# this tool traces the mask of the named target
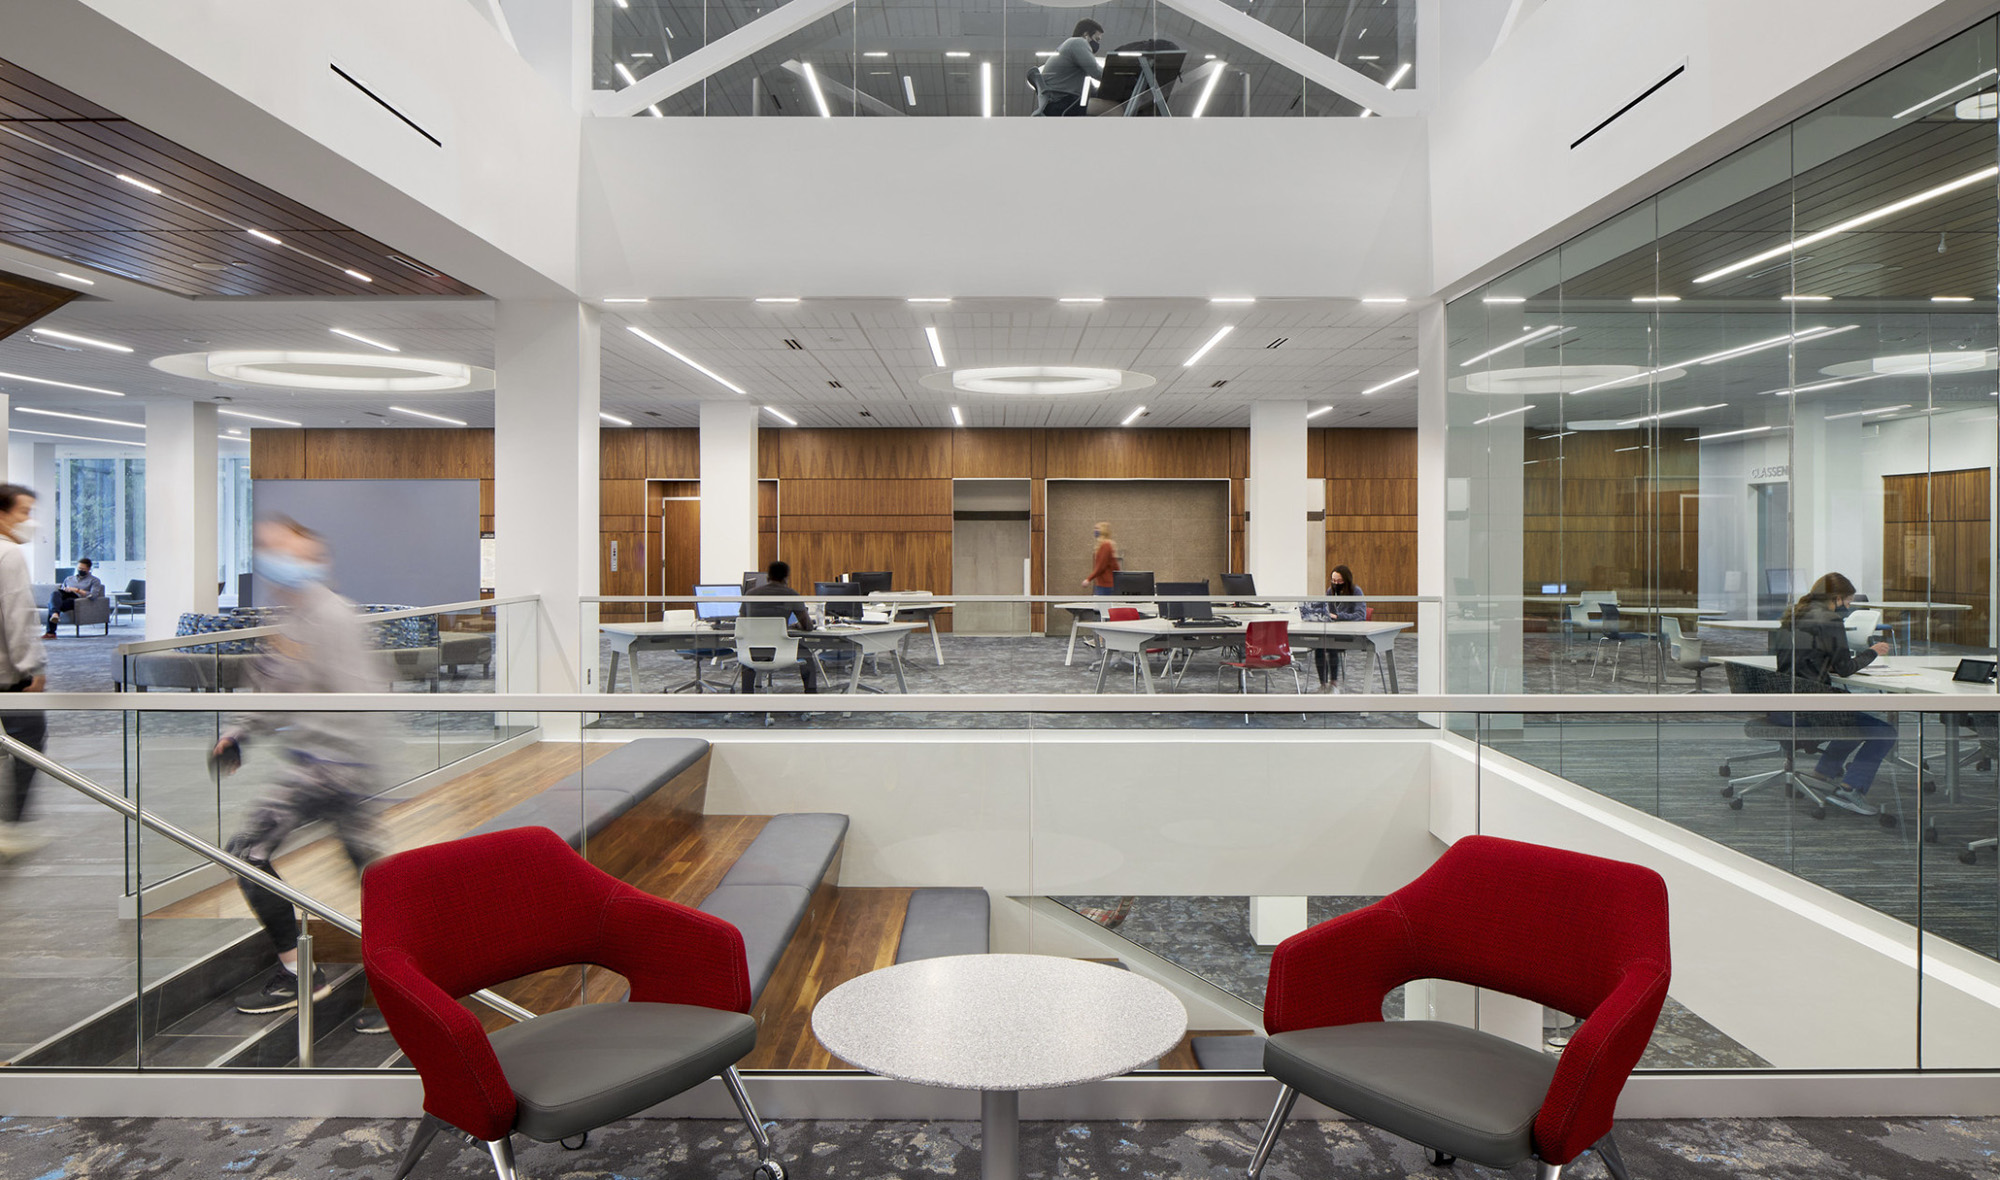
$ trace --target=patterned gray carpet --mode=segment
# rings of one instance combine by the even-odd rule
[[[9,1119],[0,1120],[0,1175],[28,1180],[121,1180],[221,1176],[288,1178],[314,1176],[389,1177],[413,1124],[346,1119]],[[1653,1180],[1756,1176],[1763,1180],[1963,1180],[2000,1175],[1994,1159],[2000,1124],[1993,1120],[1927,1119],[1629,1121],[1620,1128],[1621,1148],[1633,1175]],[[1261,1128],[1253,1122],[1023,1123],[1022,1175],[1048,1177],[1239,1177]],[[534,1180],[621,1180],[626,1177],[748,1177],[754,1162],[746,1132],[735,1122],[634,1120],[594,1133],[580,1151],[516,1139],[519,1173]],[[978,1126],[973,1122],[781,1122],[778,1146],[797,1180],[979,1175]],[[1420,1149],[1371,1129],[1350,1123],[1293,1123],[1264,1172],[1272,1180],[1528,1176],[1529,1164],[1501,1174],[1463,1163],[1449,1172],[1429,1168]],[[411,1180],[492,1176],[485,1151],[442,1135],[418,1165]],[[1593,1180],[1606,1174],[1600,1162],[1585,1156],[1566,1174]]]

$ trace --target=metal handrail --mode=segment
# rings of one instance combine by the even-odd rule
[[[919,607],[933,600],[943,603],[1012,603],[1055,604],[1090,601],[1092,596],[1079,591],[1061,594],[959,594],[947,592],[916,596],[899,591],[868,595],[858,600],[871,604],[891,603],[903,607]],[[720,595],[706,596],[656,594],[635,596],[582,596],[577,600],[583,604],[640,604],[669,602],[695,604],[702,602],[828,600],[855,601],[851,598],[837,599],[802,591],[792,596],[764,595]],[[1262,602],[1304,603],[1326,601],[1328,594],[1284,595],[1277,594],[1233,595],[1218,591],[1199,595],[1177,595],[1109,596],[1111,606],[1148,601],[1196,601],[1229,602],[1250,597]],[[1386,603],[1442,605],[1445,600],[1438,596],[1369,594],[1362,597],[1370,604]]]
[[[361,937],[361,926],[356,920],[316,900],[248,862],[155,815],[4,733],[0,733],[0,749],[132,821],[152,830],[240,878],[247,879],[354,937]],[[536,1014],[490,991],[481,990],[471,996],[515,1020],[532,1020]]]
[[[282,624],[270,625],[123,643],[117,646],[116,653],[123,656],[206,646],[274,636],[282,633]],[[486,599],[362,614],[364,621],[371,623],[419,617],[435,614],[460,613],[493,607],[540,601],[540,595],[523,595],[497,599]]]

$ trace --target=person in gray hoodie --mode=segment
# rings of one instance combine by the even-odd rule
[[[272,860],[287,837],[309,822],[328,822],[358,873],[387,849],[369,800],[383,789],[376,763],[387,740],[373,715],[349,711],[246,714],[218,741],[210,760],[223,775],[240,768],[244,746],[262,738],[280,745],[284,765],[273,788],[253,805],[241,829],[228,841],[227,851],[276,876]],[[349,693],[382,690],[359,611],[325,584],[330,572],[326,548],[318,535],[288,518],[274,517],[258,522],[253,568],[282,611],[279,627],[249,671],[251,688],[260,692]],[[266,889],[239,879],[239,887],[278,951],[279,969],[235,998],[237,1010],[258,1015],[296,1007],[299,922],[291,905]],[[324,973],[314,968],[313,998],[325,995]]]
[[[0,483],[0,692],[41,693],[45,688],[46,656],[38,606],[34,599],[25,549],[35,523],[31,516],[37,499],[32,490],[18,484]],[[35,769],[20,759],[12,759],[10,790],[0,800],[0,858],[13,859],[38,849],[46,840],[25,830],[24,825]],[[41,710],[0,710],[0,730],[40,753],[46,746],[46,719]]]

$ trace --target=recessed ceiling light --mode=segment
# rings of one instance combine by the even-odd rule
[[[906,302],[914,304],[937,304],[948,303],[952,301],[950,297],[912,297],[905,300]]]
[[[1930,301],[1941,303],[1954,303],[1969,302],[1973,301],[1973,297],[1967,296],[1933,296]]]
[[[870,58],[885,58],[891,55],[886,51],[864,51],[863,56]]]
[[[1412,68],[1413,63],[1403,62],[1385,84],[1385,89],[1394,90],[1399,83],[1408,73]]]
[[[1362,391],[1363,396],[1372,395],[1416,378],[1419,374],[1419,370],[1412,370]]]
[[[344,273],[348,276],[362,282],[369,283],[373,282],[372,277],[360,271],[350,268],[344,268]]]
[[[627,86],[635,85],[637,80],[631,70],[622,62],[614,62],[614,70]]]
[[[387,352],[401,352],[399,348],[345,329],[334,328],[328,329],[332,333]]]
[[[600,411],[599,416],[601,420],[622,427],[629,427],[633,425],[632,421],[610,413],[608,412]]]
[[[933,325],[926,325],[923,330],[935,364],[941,368],[948,365],[938,329]]]
[[[118,353],[131,354],[134,350],[130,347],[95,338],[44,327],[36,326],[30,329],[36,334],[85,346]]]
[[[757,297],[754,302],[766,304],[788,304],[801,302],[799,297]]]
[[[658,118],[665,118],[664,112],[660,108],[658,103],[648,104],[646,109],[651,116]]]
[[[120,181],[132,186],[156,195],[162,193],[162,189],[128,174],[118,173],[114,177]]]
[[[1309,412],[1305,417],[1309,420],[1330,412],[1336,407],[1330,404]]]
[[[1618,426],[1629,426],[1727,407],[1728,403],[1717,403],[1715,404],[1690,407],[1677,410],[1666,411],[1619,421]]]
[[[1216,345],[1229,334],[1233,331],[1234,325],[1225,325],[1218,330],[1204,343],[1183,363],[1183,367],[1190,367],[1194,365]]]
[[[1835,414],[1826,416],[1824,420],[1831,421],[1890,413],[1911,409],[1912,405],[1907,403],[1893,406],[1874,408]]]
[[[1146,412],[1146,409],[1143,405],[1136,408],[1127,415],[1121,422],[1121,426],[1130,426]]]
[[[302,426],[301,422],[261,415],[254,413],[225,408],[218,408],[217,413],[224,416],[267,422],[279,425],[297,427]]]
[[[1772,425],[1760,426],[1729,431],[1713,434],[1697,436],[1693,441],[1702,442],[1772,431],[1780,428]]]
[[[0,371],[0,380],[9,380],[107,395],[121,397],[126,395],[119,391],[44,378]]]
[[[1201,118],[1226,69],[1224,65],[1218,65],[1210,69],[1210,76],[1204,85],[1190,114],[1192,118]]]
[[[955,427],[963,427],[965,424],[964,419],[960,407],[955,405],[951,407],[951,412]]]
[[[1747,257],[1693,279],[1696,284],[1706,283],[1872,223],[1948,194],[1993,178],[2000,175],[2000,166],[1989,166],[1934,187],[1879,207],[1818,231]]]
[[[649,302],[648,298],[625,297],[611,297],[600,300],[606,304],[645,304]]]
[[[1557,324],[1534,329],[1501,345],[1489,349],[1462,362],[1460,367],[1468,367],[1481,361],[1513,348],[1520,347],[1551,333],[1565,334],[1573,329]]]
[[[903,83],[906,96],[906,105],[913,108],[918,104],[915,96],[912,77],[906,74],[903,78]]]
[[[1100,304],[1104,302],[1103,297],[1060,297],[1057,302],[1069,304]]]
[[[1232,296],[1228,297],[1211,297],[1209,301],[1212,304],[1254,304],[1256,301],[1254,297],[1241,297]]]
[[[992,63],[988,61],[981,61],[980,67],[981,116],[985,118],[993,118],[992,69]]]
[[[144,446],[144,442],[76,435],[9,427],[10,432],[40,437],[46,437],[140,447]]]
[[[468,426],[466,421],[432,413],[391,405],[389,409],[399,413],[449,424],[454,426],[463,427]]]
[[[1640,304],[1659,303],[1672,303],[1681,301],[1681,297],[1673,295],[1653,295],[1649,296],[1635,296],[1631,298],[1631,302]]]
[[[1696,358],[1657,367],[1572,390],[1571,394],[1580,394],[1628,385],[1671,370],[1716,363],[1792,343],[1818,340],[1855,329],[1858,325],[1850,324],[1836,329],[1822,325]]]
[[[1489,415],[1475,420],[1472,425],[1485,424],[1495,420],[1530,411],[1537,408],[1533,405],[1523,405],[1523,406]]]
[[[124,427],[142,430],[147,429],[143,423],[111,419],[67,412],[24,407],[14,407],[15,412],[26,414],[82,421],[98,424]]]
[[[677,350],[639,327],[628,325],[627,330],[657,348],[734,392],[738,394],[747,394],[746,390]]]
[[[1365,304],[1402,304],[1407,302],[1407,297],[1364,297],[1360,301]]]
[[[632,52],[628,55],[635,60],[652,60],[656,56],[651,52]]]
[[[763,409],[788,425],[797,426],[798,422],[787,414],[773,407],[766,405]]]
[[[274,245],[283,245],[282,240],[276,236],[260,229],[250,228],[245,231],[251,236]]]
[[[94,280],[65,272],[56,271],[52,271],[57,277],[72,282],[87,286],[94,285]]]
[[[1830,301],[1833,297],[1826,295],[1804,294],[1788,294],[1780,296],[1781,300],[1789,302],[1821,302]]]
[[[1521,304],[1525,302],[1525,297],[1519,296],[1510,296],[1491,295],[1483,297],[1482,302],[1486,304]]]
[[[1996,69],[1987,69],[1981,73],[1901,111],[1892,116],[1892,120],[1898,120],[1918,111],[1924,110],[1965,89],[1995,75]]]
[[[830,118],[831,112],[812,62],[804,62],[800,63],[811,93],[816,103],[821,117]]]
[[[969,58],[971,55],[970,51],[947,51],[944,55],[948,58]]]

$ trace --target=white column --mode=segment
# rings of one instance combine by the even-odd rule
[[[706,401],[700,404],[700,569],[704,583],[736,583],[744,572],[759,568],[757,542],[758,406],[744,401]]]
[[[1442,598],[1446,589],[1447,517],[1446,492],[1447,464],[1446,427],[1447,335],[1443,302],[1430,300],[1417,308],[1418,384],[1417,493],[1417,595]],[[1444,611],[1439,605],[1427,605],[1418,609],[1418,691],[1432,695],[1442,691],[1446,645]]]
[[[1248,477],[1246,488],[1245,560],[1261,595],[1302,596],[1318,589],[1307,584],[1308,547],[1307,410],[1305,401],[1256,401],[1251,404]]]
[[[53,584],[57,537],[52,515],[56,498],[58,475],[55,442],[38,442],[33,444],[31,461],[20,472],[28,478],[23,482],[35,491],[47,506],[41,513],[42,523],[28,551],[31,580],[38,584]]]
[[[147,611],[145,615],[147,639],[172,637],[181,613],[215,614],[217,607],[217,482],[218,430],[215,404],[174,399],[148,403],[145,408]]]
[[[597,594],[599,583],[599,466],[600,330],[597,309],[571,301],[501,301],[497,304],[495,324],[495,410],[494,520],[497,596],[540,595],[536,679],[540,692],[565,693],[596,690],[595,607],[586,610],[579,599]],[[578,719],[542,716],[543,731],[555,737],[574,731]],[[521,678],[514,677],[510,687],[526,688]]]

